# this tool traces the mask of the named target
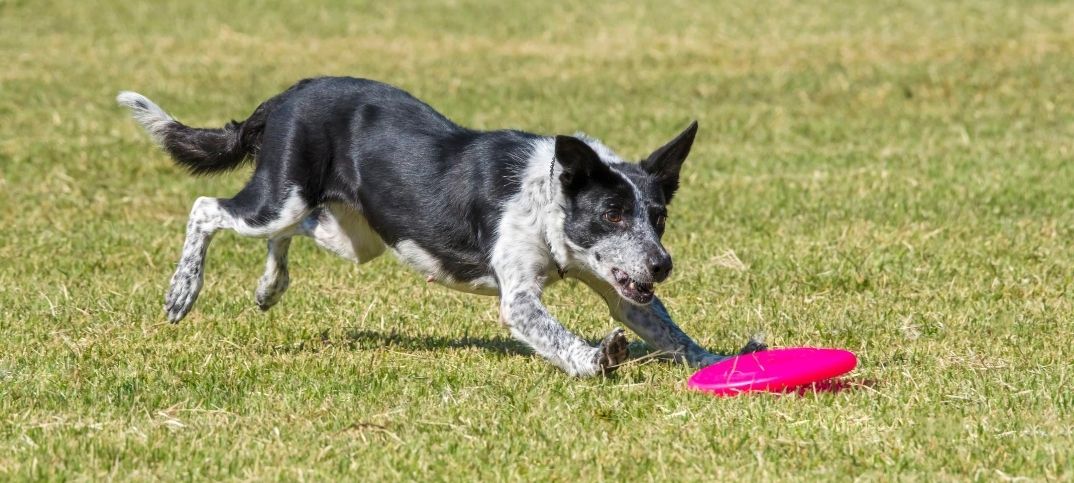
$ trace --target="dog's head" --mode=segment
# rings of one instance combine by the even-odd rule
[[[664,281],[672,271],[672,258],[661,243],[667,217],[667,206],[678,188],[680,168],[689,153],[698,127],[695,121],[674,139],[637,164],[603,161],[596,151],[583,140],[569,136],[556,136],[555,157],[563,169],[559,179],[566,198],[564,232],[574,261],[584,269],[615,287],[621,297],[634,304],[648,304],[654,297],[654,284]]]

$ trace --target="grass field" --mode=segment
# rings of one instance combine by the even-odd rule
[[[394,3],[160,2],[0,0],[0,262],[0,479],[220,479],[621,480],[1072,479],[1074,454],[1074,328],[1074,2],[679,2],[480,2]],[[830,394],[719,400],[685,390],[690,368],[657,362],[630,364],[611,379],[571,379],[511,340],[497,320],[496,301],[428,285],[388,256],[357,268],[299,239],[292,250],[292,288],[276,308],[261,314],[252,299],[265,254],[263,242],[221,233],[211,247],[205,289],[191,316],[175,327],[164,322],[161,306],[190,206],[198,195],[231,196],[248,172],[195,180],[174,167],[112,100],[119,89],[138,89],[189,124],[215,126],[247,115],[258,103],[303,77],[325,74],[364,76],[400,85],[464,125],[479,128],[514,127],[541,133],[587,131],[633,159],[646,154],[696,118],[702,126],[664,239],[676,258],[676,274],[660,291],[680,325],[712,349],[731,351],[757,330],[772,344],[848,347],[860,356],[856,389]],[[556,285],[547,298],[555,314],[576,332],[598,339],[615,325],[593,295],[577,283]]]

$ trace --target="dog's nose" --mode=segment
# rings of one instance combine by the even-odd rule
[[[653,278],[655,282],[663,282],[669,275],[673,266],[671,257],[666,253],[660,253],[649,258],[649,267]]]

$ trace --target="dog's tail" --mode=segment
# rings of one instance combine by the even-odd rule
[[[266,116],[265,105],[260,106],[247,120],[240,122],[232,121],[222,128],[193,128],[180,123],[148,98],[135,92],[123,91],[116,98],[117,102],[131,111],[134,119],[146,129],[151,136],[177,163],[196,175],[217,173],[236,168],[255,155],[260,144]]]

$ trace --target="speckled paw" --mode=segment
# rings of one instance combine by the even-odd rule
[[[597,356],[597,362],[600,367],[602,373],[609,374],[628,359],[629,354],[628,347],[628,341],[624,334],[623,328],[616,328],[604,338],[600,344]]]

